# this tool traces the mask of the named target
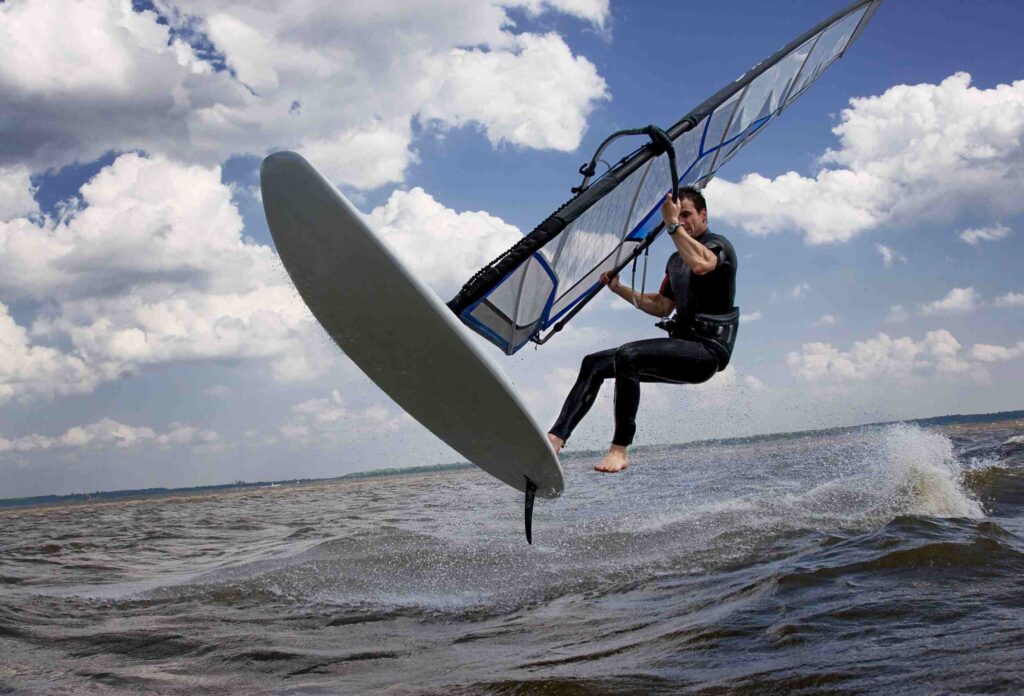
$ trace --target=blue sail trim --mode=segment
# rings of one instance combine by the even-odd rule
[[[523,341],[510,350],[511,343],[472,315],[474,311],[502,286],[509,277],[519,270],[518,268],[505,275],[489,292],[462,312],[458,317],[464,322],[504,351],[510,354],[516,352],[528,342],[535,331],[530,333]],[[559,283],[558,278],[545,256],[539,252],[535,252],[532,256],[552,280],[553,287],[546,301],[541,314],[542,321],[537,325],[540,330],[547,327],[543,323],[543,318],[548,315],[556,297]],[[515,329],[519,328],[512,319],[511,324]]]

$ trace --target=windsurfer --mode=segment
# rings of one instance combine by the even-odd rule
[[[556,453],[560,452],[573,430],[590,409],[604,380],[615,378],[615,429],[609,452],[595,468],[598,472],[615,473],[628,467],[628,448],[634,439],[641,382],[697,384],[706,381],[727,365],[730,358],[738,324],[738,311],[734,306],[737,259],[732,245],[725,237],[709,232],[706,201],[700,191],[692,187],[680,188],[677,200],[667,195],[661,209],[662,219],[677,250],[669,258],[660,292],[642,294],[620,282],[617,276],[602,273],[601,283],[645,313],[664,318],[675,312],[675,317],[657,325],[669,332],[669,337],[640,340],[589,355],[583,359],[580,372],[548,437]]]

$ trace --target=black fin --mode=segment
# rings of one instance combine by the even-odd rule
[[[528,543],[532,545],[532,517],[535,497],[537,486],[526,476],[525,503],[525,532]]]

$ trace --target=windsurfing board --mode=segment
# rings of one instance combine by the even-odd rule
[[[346,355],[402,409],[465,458],[499,480],[527,494],[527,537],[534,494],[551,499],[560,495],[565,483],[557,456],[503,373],[475,342],[439,297],[407,268],[368,225],[364,217],[306,160],[294,152],[278,152],[265,158],[261,167],[262,198],[269,228],[283,264],[310,311]]]

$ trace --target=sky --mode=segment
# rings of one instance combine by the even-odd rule
[[[567,200],[579,168],[609,132],[653,123],[665,126],[845,3],[828,1],[673,3],[603,0],[381,0],[371,3],[174,0],[9,0],[0,3],[0,498],[117,489],[334,476],[356,471],[458,461],[460,457],[407,416],[345,358],[308,313],[279,262],[263,216],[257,171],[263,155],[286,148],[300,152],[338,186],[408,265],[446,301],[470,275]],[[1020,261],[1024,247],[1024,52],[1018,39],[1024,6],[1016,2],[963,2],[887,0],[852,49],[706,188],[711,229],[730,238],[739,256],[737,302],[744,314],[731,366],[699,386],[644,385],[636,445],[649,445],[1024,407],[1024,286]],[[585,354],[658,334],[653,319],[606,292],[550,343],[507,357],[483,341],[543,428],[551,424]],[[604,448],[612,431],[611,384],[569,442],[569,452]],[[664,238],[653,246],[647,287],[655,287],[671,248]]]

